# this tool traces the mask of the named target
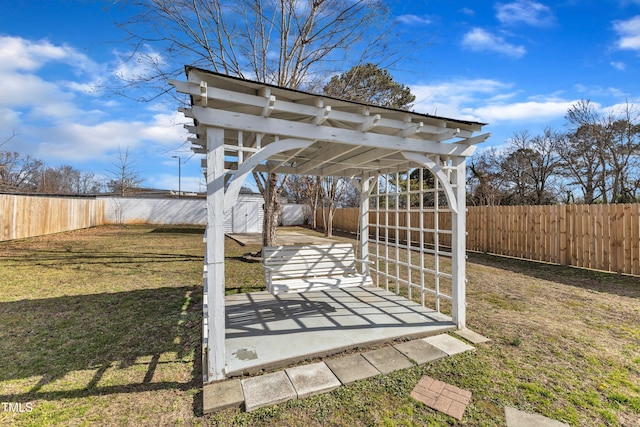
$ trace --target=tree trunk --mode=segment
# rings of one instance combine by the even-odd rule
[[[269,173],[267,181],[266,180],[264,199],[265,201],[264,205],[263,236],[263,246],[276,246],[276,233],[278,224],[278,220],[281,206],[278,202],[278,197],[279,193],[278,188],[278,174],[274,173]]]

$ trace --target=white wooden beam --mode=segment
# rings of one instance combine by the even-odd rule
[[[296,167],[298,174],[302,175],[306,174],[309,170],[317,168],[324,164],[344,155],[361,148],[360,146],[350,146],[346,148],[343,147],[339,150],[333,149],[327,144],[323,144],[321,150],[319,150],[319,155],[313,157],[302,163]]]
[[[372,116],[367,116],[363,122],[356,129],[362,132],[366,132],[372,129],[377,126],[381,119],[381,118],[380,114],[376,114]]]
[[[452,311],[452,320],[460,330],[466,327],[466,322],[466,189],[465,185],[466,163],[466,158],[459,157],[453,160],[455,167],[452,178],[452,182],[455,186],[455,196],[458,205],[458,209],[452,213]]]
[[[223,204],[219,205],[225,210],[230,209],[234,205],[242,185],[247,175],[257,166],[275,154],[294,149],[306,148],[315,142],[312,140],[305,140],[293,139],[285,139],[274,142],[261,149],[249,158],[245,160],[243,164],[239,167],[227,189],[224,196]]]
[[[210,100],[219,100],[240,105],[258,107],[264,111],[265,105],[265,95],[253,95],[209,86],[207,94]],[[324,107],[303,104],[281,99],[276,99],[273,105],[273,111],[293,113],[315,118],[323,114]],[[434,124],[423,124],[417,133],[424,134],[439,134],[448,131],[448,123],[456,127],[462,128],[465,124],[435,117],[431,118],[422,116],[420,120],[431,120]],[[331,112],[331,119],[354,124],[356,128],[360,126],[366,127],[370,117],[376,117],[360,113],[355,113],[339,110],[334,108]],[[406,120],[400,120],[388,117],[380,117],[376,123],[378,127],[383,127],[400,130],[407,129],[407,116],[411,117],[410,113],[403,112],[402,115]],[[181,81],[173,80],[169,83],[174,85],[178,92],[199,96],[199,86]],[[395,112],[390,112],[387,116],[392,116]],[[475,129],[476,125],[468,125]],[[321,105],[317,101],[315,105]],[[321,96],[316,99],[321,100]],[[464,136],[461,132],[460,136]]]
[[[322,125],[325,121],[329,119],[332,110],[331,106],[325,106],[321,111],[321,113],[317,115],[313,118],[312,123],[317,126]]]
[[[285,136],[296,138],[309,138],[351,145],[366,145],[376,148],[383,148],[455,156],[470,156],[475,151],[475,147],[461,144],[446,143],[388,135],[322,126],[316,126],[312,124],[273,118],[266,118],[243,113],[218,110],[214,110],[210,108],[192,107],[192,115],[202,124],[217,127]]]
[[[458,141],[456,142],[460,144],[471,145],[475,145],[483,142],[487,140],[491,135],[491,133],[483,133],[485,134],[477,135],[477,136]]]
[[[207,130],[207,215],[206,276],[205,289],[207,304],[206,310],[207,344],[204,349],[207,361],[205,365],[207,376],[207,381],[213,381],[225,378],[225,306],[224,302],[225,290],[224,263],[224,214],[220,207],[224,202],[224,130],[211,128]]]
[[[355,167],[367,164],[375,160],[379,161],[393,154],[397,153],[397,151],[388,151],[377,149],[372,149],[363,153],[350,157],[337,160],[335,165],[332,165],[325,168],[321,168],[322,172],[321,175],[330,176],[334,173],[346,168],[347,164]]]
[[[359,258],[362,262],[360,266],[361,273],[368,276],[370,275],[369,254],[369,203],[371,191],[371,179],[362,176],[360,182],[360,207],[359,212],[360,218],[359,222],[360,228],[359,233],[360,237],[359,246]]]

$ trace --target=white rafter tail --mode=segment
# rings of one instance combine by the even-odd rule
[[[380,121],[381,117],[380,114],[376,114],[372,116],[367,116],[362,124],[359,125],[357,129],[358,130],[362,132],[366,132],[372,129],[377,126]]]
[[[190,137],[186,140],[194,145],[196,145],[202,147],[206,147],[206,141],[196,137]]]
[[[331,106],[325,106],[321,111],[321,113],[317,115],[313,118],[312,123],[315,125],[322,125],[325,121],[329,119],[331,112],[332,111]]]
[[[206,81],[200,81],[200,106],[203,107],[207,107],[208,105],[208,86]]]
[[[413,135],[414,135],[420,132],[424,125],[422,121],[417,123],[407,123],[407,126],[398,133],[398,136],[403,137],[407,137]]]
[[[270,95],[267,100],[267,101],[264,106],[262,111],[261,116],[266,118],[270,116],[274,110],[275,108],[276,98],[274,95]]]
[[[460,141],[456,141],[456,143],[458,143],[468,145],[476,145],[485,142],[491,135],[491,133],[487,133],[483,134],[468,138]]]
[[[192,108],[181,107],[177,109],[180,112],[187,118],[195,118]]]

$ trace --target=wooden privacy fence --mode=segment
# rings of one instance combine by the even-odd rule
[[[472,250],[586,268],[629,274],[640,275],[640,204],[617,204],[615,205],[577,205],[469,207],[467,218],[467,248]]]
[[[483,252],[532,260],[627,274],[640,275],[640,204],[618,204],[614,205],[564,205],[542,206],[491,206],[469,207],[467,215],[467,250]],[[358,208],[337,209],[334,219],[334,229],[356,232],[358,228]],[[450,228],[447,224],[448,213],[440,213],[441,228]],[[425,228],[429,228],[428,217],[433,218],[433,214],[425,214]],[[372,212],[369,219],[370,224],[375,224],[376,218]],[[389,214],[389,225],[394,225],[395,217]],[[318,211],[318,225],[322,225],[322,213]],[[439,238],[442,244],[447,245],[446,235]],[[402,214],[398,217],[403,221],[406,216]],[[412,217],[411,224],[418,224]]]
[[[104,201],[93,198],[80,198],[37,196],[28,196],[0,194],[0,241],[17,239],[85,228],[104,224]]]

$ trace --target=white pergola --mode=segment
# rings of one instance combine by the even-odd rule
[[[224,213],[233,206],[246,177],[253,171],[286,173],[300,175],[350,177],[361,192],[358,251],[364,273],[371,274],[376,284],[423,303],[432,298],[438,311],[442,300],[450,301],[451,317],[458,328],[465,327],[465,181],[466,159],[490,134],[480,134],[483,124],[361,104],[232,77],[192,67],[186,67],[187,81],[171,81],[177,91],[191,96],[191,107],[181,111],[194,122],[186,128],[194,135],[190,140],[196,153],[206,154],[207,212],[204,299],[204,382],[225,379],[225,340]],[[370,215],[377,219],[370,224]]]

